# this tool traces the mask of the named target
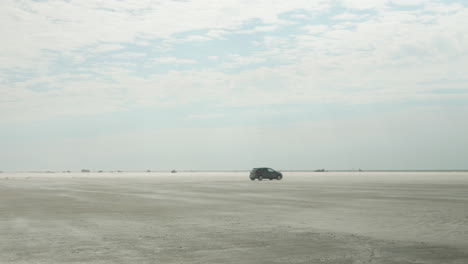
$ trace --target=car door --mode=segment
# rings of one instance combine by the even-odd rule
[[[269,168],[267,170],[267,178],[271,179],[276,178],[275,173],[275,171],[273,169]]]
[[[264,179],[268,177],[267,172],[264,168],[260,168],[259,170],[258,168],[258,176],[262,176],[263,180]]]

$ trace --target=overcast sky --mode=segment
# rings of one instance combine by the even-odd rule
[[[331,1],[289,0],[216,0],[48,1],[5,0],[0,2],[0,170],[78,170],[84,168],[95,170],[244,169],[261,166],[284,169],[468,169],[468,1],[433,0],[335,0]]]

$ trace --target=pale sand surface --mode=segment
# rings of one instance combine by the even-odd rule
[[[57,173],[53,174],[23,173],[0,173],[0,263],[439,263],[468,263],[468,173],[460,172],[415,172],[381,173],[372,172],[284,173],[283,181],[250,182],[247,173],[186,172],[182,173]]]

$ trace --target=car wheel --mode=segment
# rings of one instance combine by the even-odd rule
[[[253,181],[256,179],[254,178],[249,178]]]
[[[281,174],[280,176],[279,174],[277,177],[277,180],[281,180],[282,178]]]
[[[258,176],[258,180],[261,181],[263,180],[263,176],[259,175],[261,176]]]

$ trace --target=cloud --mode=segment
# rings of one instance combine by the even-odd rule
[[[237,54],[232,54],[228,56],[230,61],[226,63],[225,62],[222,66],[226,68],[236,68],[249,65],[254,64],[260,63],[265,61],[265,58],[258,57],[252,56],[241,56]]]
[[[435,93],[430,91],[464,87],[464,83],[449,87],[447,83],[452,79],[464,80],[468,46],[468,9],[462,5],[454,3],[421,3],[421,7],[408,9],[389,8],[389,1],[342,1],[337,7],[350,7],[342,13],[330,12],[331,3],[304,1],[255,1],[246,9],[236,1],[165,2],[139,1],[132,3],[114,1],[104,4],[100,2],[25,2],[22,6],[12,1],[6,3],[0,14],[2,29],[9,37],[0,43],[0,87],[2,94],[0,113],[2,120],[48,118],[60,115],[83,115],[104,112],[121,111],[141,107],[175,107],[197,103],[213,104],[212,97],[217,98],[216,103],[234,107],[304,103],[345,103],[361,104],[415,100],[464,99],[467,94]],[[288,24],[287,12],[297,12],[305,21]],[[330,19],[306,21],[313,18],[315,11]],[[21,69],[22,75],[11,73],[12,68]],[[190,70],[181,70],[179,65],[190,65]],[[37,86],[46,87],[39,92],[30,89]],[[153,63],[139,64],[140,58]],[[199,42],[180,43],[198,38]],[[378,10],[366,12],[367,7]],[[441,83],[436,80],[448,80]]]
[[[156,2],[143,0],[131,2],[111,1],[104,3],[98,0],[82,2],[58,1],[24,1],[20,3],[15,1],[8,1],[2,5],[0,12],[0,25],[2,25],[2,33],[9,36],[2,41],[0,55],[3,59],[0,68],[7,68],[12,66],[26,68],[34,68],[38,66],[32,62],[40,59],[47,61],[47,57],[44,51],[67,52],[103,43],[113,44],[132,43],[145,39],[167,39],[176,34],[200,30],[212,29],[209,34],[210,37],[219,37],[225,29],[238,29],[243,26],[245,22],[258,19],[266,23],[274,23],[279,21],[278,15],[287,11],[302,8],[319,9],[324,7],[321,1],[313,2],[302,0],[285,2],[277,0],[271,1],[264,0],[251,2],[246,6],[242,2],[230,0],[220,2],[207,0],[199,1],[187,1],[183,2],[171,1]],[[200,40],[200,36],[192,36],[191,40]]]
[[[321,33],[325,32],[328,28],[328,25],[308,25],[303,27],[308,33],[315,34]]]
[[[359,10],[368,9],[383,9],[388,1],[386,0],[341,0],[342,4],[347,8]]]
[[[116,54],[112,55],[112,57],[122,59],[124,59],[139,58],[147,56],[147,54],[146,53],[138,52],[123,52]]]
[[[174,57],[162,57],[154,59],[154,62],[162,64],[196,64],[196,61],[187,59],[181,59]]]
[[[123,49],[125,46],[117,44],[99,44],[93,49],[94,53],[99,53],[115,51]]]
[[[389,2],[393,4],[405,6],[410,6],[419,5],[430,2],[431,1],[425,0],[390,0]]]
[[[269,32],[274,31],[278,29],[279,29],[280,24],[276,25],[269,25],[255,26],[254,28],[247,30],[242,30],[236,32],[238,33],[250,34],[264,32]]]
[[[343,13],[332,17],[332,19],[337,20],[359,20],[364,19],[369,16],[367,15],[359,15],[351,13]]]

